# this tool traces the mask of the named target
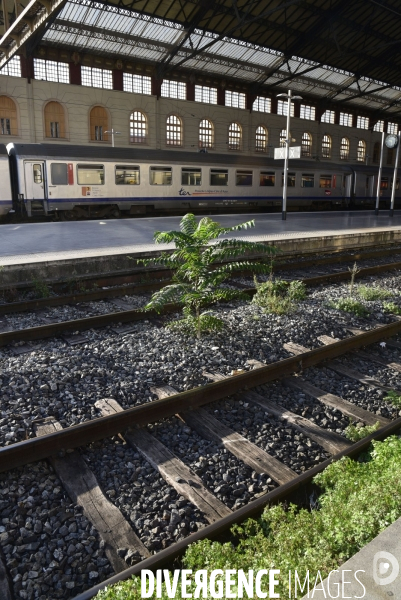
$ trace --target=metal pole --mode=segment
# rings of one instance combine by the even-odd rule
[[[380,159],[378,175],[377,190],[376,202],[375,213],[376,217],[379,213],[379,206],[380,198],[381,184],[382,170],[383,162],[384,142],[385,136],[384,129],[383,129],[381,141],[381,144]]]
[[[394,171],[393,179],[393,183],[391,197],[391,203],[389,216],[393,218],[394,210],[395,193],[396,185],[397,173],[399,157],[400,144],[401,140],[401,131],[399,132],[398,133],[398,141],[396,155]]]
[[[114,149],[114,129],[113,127],[111,131],[112,137],[112,146]]]
[[[286,220],[287,196],[287,191],[288,169],[289,154],[290,134],[290,121],[291,103],[292,91],[290,90],[288,91],[287,110],[286,139],[286,146],[284,168],[283,191],[282,220]]]

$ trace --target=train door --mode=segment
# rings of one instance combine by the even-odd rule
[[[343,176],[343,192],[345,200],[347,206],[349,206],[351,200],[352,184],[352,174],[348,174]]]
[[[375,177],[376,176],[372,175],[366,177],[366,197],[369,198],[373,198],[375,194]]]
[[[24,164],[25,184],[26,202],[26,207],[28,216],[32,216],[34,214],[47,214],[47,200],[45,174],[45,161],[26,161]]]

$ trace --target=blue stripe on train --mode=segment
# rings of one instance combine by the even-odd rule
[[[179,201],[183,202],[188,201],[202,202],[209,201],[218,201],[222,202],[227,201],[258,201],[262,202],[271,201],[282,201],[282,196],[268,196],[264,197],[258,196],[249,196],[245,197],[241,196],[204,196],[200,197],[196,196],[179,196],[175,197],[133,197],[127,198],[123,197],[117,198],[106,197],[102,198],[93,197],[63,198],[58,199],[54,198],[48,199],[49,204],[68,203],[76,203],[80,204],[87,203],[120,203],[125,202],[129,203],[136,202],[154,202]],[[312,196],[288,196],[286,200],[325,200],[329,201],[336,200],[343,200],[344,196],[324,196],[320,197]],[[363,198],[367,200],[368,198]]]

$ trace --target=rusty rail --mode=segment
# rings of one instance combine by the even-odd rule
[[[251,371],[217,382],[195,388],[161,400],[157,400],[105,417],[94,419],[42,437],[31,439],[0,448],[0,472],[46,458],[66,449],[78,447],[119,433],[131,427],[138,428],[183,411],[187,411],[237,393],[242,389],[257,386],[315,365],[329,359],[335,358],[349,351],[377,342],[401,332],[401,320],[355,336],[268,365],[262,368]]]

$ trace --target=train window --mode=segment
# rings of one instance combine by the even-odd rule
[[[380,189],[383,190],[387,190],[389,187],[389,183],[388,178],[382,178],[381,181]]]
[[[314,186],[314,175],[312,174],[302,174],[301,179],[301,187],[306,188],[313,188]]]
[[[171,185],[172,181],[172,167],[158,167],[150,167],[150,185]]]
[[[41,164],[34,164],[33,167],[33,175],[34,183],[39,184],[43,183],[42,182],[42,168]]]
[[[197,185],[201,185],[201,168],[182,168],[181,173],[181,185],[190,185],[194,186]]]
[[[271,172],[265,172],[261,171],[260,174],[260,186],[271,186],[271,187],[275,186],[275,174]]]
[[[66,163],[51,163],[50,170],[51,168],[51,183],[54,185],[68,185],[68,168]]]
[[[332,186],[332,176],[330,175],[320,175],[320,183],[319,187],[322,188],[331,188]]]
[[[242,170],[237,170],[236,173],[236,186],[251,186],[252,184],[253,177],[253,173],[250,169],[250,171]]]
[[[81,164],[77,164],[77,181],[79,185],[104,185],[104,165]]]
[[[287,176],[287,187],[295,187],[296,183],[296,177],[295,173],[288,173]],[[283,187],[284,179],[284,175],[282,172],[282,185]]]
[[[140,185],[140,170],[139,166],[131,166],[117,165],[115,168],[115,181],[116,185]]]
[[[224,169],[211,169],[210,172],[210,185],[221,186],[227,186],[228,184],[228,170]]]
[[[396,180],[396,190],[400,189],[399,188],[400,179],[398,177]],[[390,184],[390,189],[393,189],[393,180],[391,177]]]

